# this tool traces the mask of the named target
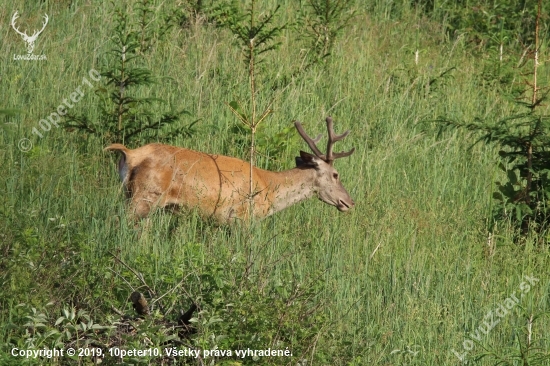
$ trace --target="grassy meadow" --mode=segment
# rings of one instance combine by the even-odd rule
[[[488,224],[494,202],[495,181],[502,179],[496,147],[474,143],[477,136],[462,130],[439,133],[435,120],[440,116],[468,120],[478,117],[497,120],[516,112],[517,106],[482,76],[492,60],[476,51],[462,38],[450,39],[439,25],[403,3],[380,0],[359,0],[351,6],[357,11],[337,39],[326,61],[307,70],[276,95],[271,116],[264,122],[262,133],[271,137],[290,127],[281,148],[272,150],[267,142],[259,145],[258,166],[274,170],[291,169],[300,149],[309,151],[292,126],[299,119],[311,136],[325,131],[324,117],[333,116],[337,133],[350,129],[351,134],[334,148],[338,151],[356,148],[355,154],[334,163],[357,206],[344,214],[316,199],[307,200],[252,225],[217,226],[192,212],[174,214],[158,212],[136,225],[127,217],[127,205],[116,169],[117,156],[102,151],[108,142],[99,137],[54,126],[40,138],[31,131],[81,85],[84,96],[70,111],[99,121],[100,88],[106,88],[104,80],[92,81],[88,71],[106,69],[114,21],[113,5],[92,0],[30,2],[19,0],[0,6],[0,109],[16,109],[15,113],[0,115],[0,364],[92,364],[92,357],[24,358],[11,355],[13,349],[112,347],[116,342],[123,348],[173,347],[200,349],[291,349],[292,357],[223,357],[162,359],[155,357],[104,358],[103,364],[350,365],[461,365],[455,352],[476,365],[548,365],[550,310],[548,273],[550,254],[546,238],[534,234],[517,244],[512,230],[503,222],[489,238]],[[175,25],[144,54],[142,66],[151,70],[157,83],[137,89],[137,94],[166,100],[153,108],[190,111],[180,125],[199,120],[191,137],[175,137],[169,144],[248,160],[248,149],[234,129],[239,123],[226,103],[248,99],[248,78],[241,52],[230,32],[198,17],[183,25]],[[307,45],[290,26],[281,35],[279,49],[265,54],[258,82],[258,105],[262,108],[271,100],[270,83],[292,73],[301,64]],[[116,325],[122,314],[136,316],[128,299],[134,289],[145,293],[155,314],[132,334],[82,328],[82,324]],[[14,55],[26,54],[25,43],[9,24],[18,9],[20,29],[37,29],[45,12],[50,22],[37,39],[34,54],[46,54],[47,61],[14,60]],[[195,301],[199,308],[192,321],[197,331],[173,344],[170,336],[176,333],[154,322],[164,317],[172,322]],[[295,22],[300,2],[289,0],[259,2],[265,11],[281,3],[279,22]],[[154,1],[156,21],[186,3]],[[495,311],[514,295],[521,301],[496,321]],[[539,69],[539,83],[550,83],[550,69],[544,64]],[[30,139],[33,148],[22,153],[20,139]],[[82,311],[72,317],[62,310]],[[493,355],[476,360],[484,351]],[[82,82],[86,76],[92,88]]]

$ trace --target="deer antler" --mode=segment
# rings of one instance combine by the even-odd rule
[[[316,143],[320,141],[322,134],[320,134],[314,139],[313,139],[307,135],[299,121],[295,121],[294,124],[300,135],[306,142],[310,148],[314,153],[316,156],[324,160],[326,160],[326,156],[322,153],[321,152],[316,145]]]
[[[15,22],[19,17],[18,11],[16,11],[13,16],[11,22],[12,28],[19,34],[24,37],[29,37],[25,34],[27,33],[23,33],[18,30],[18,27],[16,27]]]
[[[343,151],[339,153],[333,153],[332,149],[334,143],[343,139],[351,132],[349,130],[340,135],[336,135],[333,129],[333,121],[331,117],[326,118],[327,129],[329,137],[327,145],[327,158],[328,162],[332,162],[336,159],[349,156],[356,150],[353,147],[350,151],[346,152]]]
[[[333,120],[331,117],[327,117],[326,120],[328,135],[327,149],[327,153],[323,154],[319,149],[316,144],[321,139],[322,135],[318,135],[315,139],[313,139],[307,135],[299,121],[295,121],[294,123],[301,137],[304,139],[315,155],[329,164],[332,165],[335,160],[339,158],[346,157],[352,154],[356,150],[353,147],[350,151],[337,153],[333,153],[333,147],[334,143],[343,139],[351,132],[349,130],[340,135],[335,134],[333,127]]]
[[[40,31],[36,31],[34,32],[32,37],[36,37],[41,33],[42,33],[48,23],[49,18],[47,14],[45,14],[44,17],[45,21],[44,21],[42,29]]]

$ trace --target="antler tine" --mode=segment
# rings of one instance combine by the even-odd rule
[[[44,30],[47,24],[48,24],[49,18],[47,14],[44,15],[44,20],[46,21],[44,21],[42,29],[41,28],[40,33]]]
[[[294,124],[300,135],[306,142],[310,148],[314,153],[316,156],[324,160],[326,160],[326,156],[319,149],[316,145],[317,141],[318,143],[322,137],[322,134],[318,135],[317,137],[313,139],[307,135],[299,121],[294,121]]]
[[[345,157],[349,156],[354,153],[355,149],[356,148],[352,148],[352,149],[346,152],[343,151],[339,153],[333,153],[332,160],[333,161],[336,159]]]
[[[45,22],[43,22],[43,25],[41,30],[35,30],[33,33],[32,37],[36,37],[43,32],[47,24],[49,19],[47,14],[44,15]]]
[[[26,36],[26,34],[25,34],[20,31],[19,30],[17,26],[16,28],[15,22],[19,17],[18,11],[16,11],[13,16],[11,22],[12,28],[19,34],[23,36]]]
[[[322,136],[322,134],[319,134],[318,136],[311,140],[314,142],[317,143],[321,140]]]
[[[332,164],[334,160],[351,155],[356,150],[353,148],[347,152],[333,153],[333,147],[334,143],[343,139],[351,132],[349,130],[339,135],[335,134],[333,127],[333,120],[331,117],[327,117],[326,120],[328,134],[329,136],[327,144],[327,151],[326,155],[327,157],[326,161],[330,164]]]
[[[18,11],[16,11],[12,17],[12,23],[14,23],[19,16]]]

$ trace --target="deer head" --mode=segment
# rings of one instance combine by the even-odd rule
[[[30,55],[32,53],[34,49],[34,45],[37,38],[42,32],[45,28],[48,22],[48,16],[46,13],[44,16],[45,21],[44,22],[41,30],[37,31],[35,30],[31,37],[29,36],[24,32],[19,31],[18,27],[16,27],[15,22],[18,17],[19,19],[19,15],[17,11],[16,11],[13,16],[11,21],[11,25],[14,30],[20,35],[21,35],[23,39],[27,44],[27,51]]]
[[[328,135],[327,149],[326,154],[322,153],[316,144],[320,141],[322,135],[319,135],[314,139],[308,136],[298,120],[294,122],[296,128],[301,136],[312,150],[315,155],[300,151],[300,157],[296,159],[297,167],[307,167],[314,168],[317,173],[316,179],[314,185],[314,189],[319,199],[328,204],[335,206],[341,211],[346,211],[354,206],[354,202],[347,191],[342,184],[338,173],[333,166],[334,160],[349,156],[355,151],[355,147],[346,152],[334,153],[333,148],[334,143],[343,139],[351,132],[347,131],[340,135],[335,134],[333,127],[333,121],[331,117],[327,117],[326,120]]]

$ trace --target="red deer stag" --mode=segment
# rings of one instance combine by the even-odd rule
[[[253,205],[250,205],[250,164],[237,158],[205,153],[187,149],[155,143],[131,150],[120,144],[113,144],[105,148],[106,151],[120,151],[122,156],[118,164],[118,171],[130,201],[131,211],[138,217],[142,218],[148,215],[151,210],[157,207],[176,207],[186,209],[197,209],[202,217],[211,217],[220,223],[229,222],[235,219],[248,219],[251,206],[255,218],[264,218],[312,196],[316,195],[321,201],[334,206],[341,211],[346,211],[354,206],[354,202],[340,181],[339,175],[333,166],[333,160],[351,155],[355,149],[345,152],[333,153],[333,144],[347,136],[349,131],[337,136],[334,132],[332,118],[328,117],[326,121],[328,133],[328,141],[326,154],[322,153],[316,145],[323,135],[313,139],[307,135],[297,120],[294,125],[315,155],[300,151],[300,157],[296,158],[296,168],[280,172],[266,171],[253,166],[252,170],[253,194]]]

